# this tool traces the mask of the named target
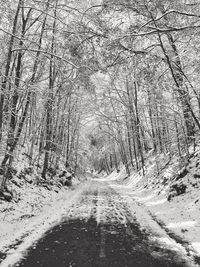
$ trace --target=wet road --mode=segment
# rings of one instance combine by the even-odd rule
[[[189,266],[184,259],[173,250],[170,250],[150,239],[148,231],[141,230],[136,218],[131,213],[126,202],[111,188],[107,185],[99,184],[95,182],[90,184],[90,189],[83,191],[80,198],[73,205],[60,224],[50,230],[35,244],[24,254],[24,258],[14,266],[33,267],[39,266],[48,267],[62,267],[66,266],[91,267],[96,267],[100,266],[109,267],[124,267],[128,266],[133,267],[180,267]]]

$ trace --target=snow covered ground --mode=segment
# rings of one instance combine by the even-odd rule
[[[140,222],[146,222],[145,227],[153,225],[154,229],[156,224],[160,226],[165,232],[180,244],[181,244],[186,248],[188,252],[199,257],[200,255],[200,188],[198,185],[199,181],[194,178],[193,173],[198,173],[193,160],[186,169],[191,169],[189,174],[180,179],[180,183],[185,183],[187,186],[186,192],[174,197],[168,202],[169,190],[169,184],[161,183],[166,176],[168,181],[172,175],[169,171],[170,167],[164,170],[159,182],[157,184],[157,177],[152,175],[148,177],[143,177],[138,173],[134,173],[128,178],[124,178],[124,170],[117,174],[114,172],[103,181],[109,181],[109,182],[115,190],[119,192],[122,196],[126,198],[131,207],[137,208],[134,203],[136,202],[139,207],[143,209],[143,214],[136,216],[141,218]],[[149,214],[149,217],[145,219],[144,214]],[[148,179],[152,179],[150,184]],[[116,181],[113,177],[117,177]]]
[[[4,261],[3,266],[12,266],[12,261],[15,262],[17,257],[19,259],[22,252],[29,247],[47,231],[51,227],[59,222],[69,211],[70,207],[74,201],[76,201],[85,185],[77,185],[75,191],[74,188],[68,189],[67,188],[63,189],[58,193],[52,190],[48,190],[42,187],[38,187],[31,185],[24,186],[21,190],[23,190],[20,201],[16,203],[12,202],[7,203],[2,201],[0,204],[1,213],[0,214],[0,250],[1,254],[8,253],[12,255],[12,257],[7,257],[10,262]],[[23,242],[19,244],[22,240]]]

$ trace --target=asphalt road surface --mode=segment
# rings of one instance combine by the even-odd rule
[[[109,267],[124,267],[128,266],[133,267],[180,267],[189,266],[184,259],[174,250],[168,249],[157,242],[152,240],[148,231],[141,230],[141,228],[137,218],[132,215],[125,200],[118,194],[106,183],[91,182],[88,189],[83,191],[80,198],[74,203],[60,224],[51,229],[32,247],[27,252],[23,259],[14,266],[33,267],[39,266],[48,267],[65,267],[69,266],[90,267],[96,267],[100,266]]]

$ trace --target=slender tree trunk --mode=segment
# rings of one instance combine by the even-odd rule
[[[67,145],[66,150],[66,168],[69,164],[69,158],[70,154],[69,156],[70,139],[70,132],[71,126],[70,128],[71,112],[71,94],[68,99],[69,103],[68,101],[68,112],[67,127],[67,134],[66,147]]]
[[[5,72],[1,88],[0,105],[0,143],[2,138],[3,116],[3,109],[5,96],[5,92],[8,80],[9,74],[12,58],[12,51],[14,43],[15,35],[17,30],[18,24],[18,19],[20,11],[21,6],[22,4],[22,0],[19,0],[18,3],[17,8],[14,19],[13,24],[12,34],[10,39],[8,51],[6,63]]]
[[[127,131],[128,145],[130,158],[131,164],[134,168],[133,159],[132,150],[131,139],[130,132],[130,128],[128,120],[129,118],[128,119],[126,115],[126,125]]]
[[[137,88],[137,84],[135,81],[134,85],[135,91],[135,105],[136,121],[136,132],[137,138],[138,150],[141,158],[142,168],[143,175],[145,174],[144,171],[144,161],[143,150],[140,137],[140,122],[138,108],[138,103]]]
[[[53,107],[53,89],[55,80],[55,76],[54,61],[55,60],[53,55],[55,51],[54,52],[55,47],[55,43],[56,21],[57,6],[58,0],[57,0],[55,5],[54,16],[53,29],[52,33],[53,37],[52,38],[51,49],[51,53],[49,71],[49,89],[48,98],[46,106],[46,140],[45,151],[43,168],[42,175],[43,178],[46,178],[46,174],[48,170],[49,166],[49,161],[50,153],[52,145],[52,127]]]

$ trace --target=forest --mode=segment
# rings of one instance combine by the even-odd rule
[[[181,160],[189,159],[190,153],[198,148],[200,128],[200,41],[200,3],[196,0],[98,0],[94,1],[66,0],[1,0],[0,15],[0,68],[1,80],[0,111],[0,158],[1,172],[0,181],[2,190],[19,165],[28,168],[34,168],[38,174],[37,179],[50,180],[59,168],[68,168],[75,175],[89,171],[108,174],[124,166],[128,177],[133,169],[145,177],[147,158],[154,154],[159,174],[159,154],[170,160],[175,157]]]
[[[0,0],[0,266],[47,267],[63,266],[92,267],[150,267],[200,267],[200,0]]]

